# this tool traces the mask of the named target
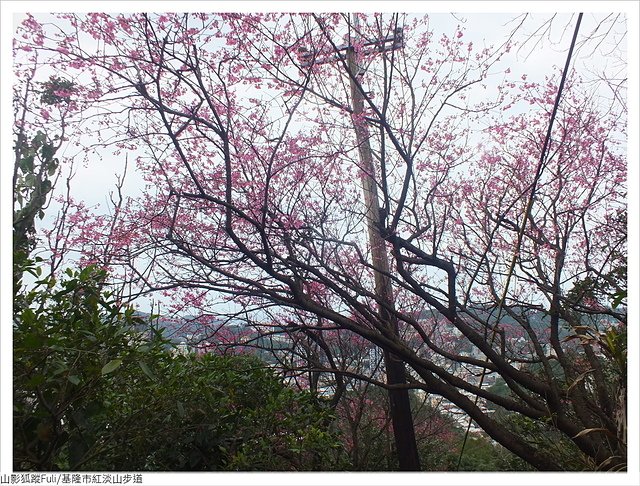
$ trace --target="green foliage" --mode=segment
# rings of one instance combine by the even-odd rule
[[[53,76],[46,82],[42,83],[41,102],[48,105],[53,105],[63,103],[69,103],[71,100],[71,96],[76,90],[75,84],[72,81]]]
[[[133,315],[132,310],[121,308],[108,292],[101,291],[106,275],[104,271],[92,266],[78,271],[68,270],[65,279],[57,283],[53,277],[46,277],[36,281],[32,290],[21,292],[14,305],[14,468],[18,470],[53,470],[79,467],[86,458],[86,454],[97,447],[101,439],[99,422],[108,406],[105,400],[109,389],[120,386],[136,373],[138,361],[152,358],[159,352],[160,344],[144,344],[133,331],[135,325],[140,323]],[[106,380],[102,372],[105,366],[117,359],[123,364],[118,373]],[[25,268],[35,275],[40,275],[37,265],[32,262]],[[85,426],[92,421],[93,427]]]
[[[532,467],[524,461],[503,447],[480,434],[470,434],[465,445],[464,451],[460,463],[459,471],[533,471]],[[456,462],[455,467],[457,467],[458,456]]]
[[[561,465],[564,471],[580,471],[588,468],[584,455],[573,442],[553,425],[550,417],[535,420],[514,412],[510,412],[499,406],[488,403],[488,407],[494,411],[493,416],[497,421],[505,425],[513,434],[518,436],[529,445],[539,450],[553,455],[557,463]],[[531,467],[514,455],[500,447],[505,451],[500,460],[503,470],[531,470]],[[508,397],[512,392],[501,377],[487,390]],[[559,368],[554,367],[554,377],[559,380],[565,381]],[[531,365],[526,369],[533,373],[540,369],[540,365]]]
[[[201,357],[179,356],[159,361],[152,372],[158,377],[147,386],[136,384],[112,392],[108,398],[119,404],[112,414],[113,423],[126,424],[114,436],[114,449],[89,465],[93,468],[103,469],[114,463],[127,470],[209,471],[224,470],[325,470],[332,451],[338,446],[336,439],[326,428],[332,417],[327,408],[321,407],[310,393],[297,393],[287,387],[261,362],[252,357],[206,355]]]
[[[52,188],[52,181],[58,169],[59,162],[55,155],[57,149],[42,131],[38,131],[30,142],[22,137],[18,137],[14,170],[13,215],[13,237],[14,271],[14,298],[21,284],[22,272],[33,264],[28,258],[35,245],[35,220],[44,218],[44,209],[47,197]]]
[[[611,369],[620,380],[624,387],[626,385],[627,363],[627,335],[626,326],[620,326],[607,329],[606,331],[597,333],[591,340],[599,345],[602,350],[609,361],[609,365],[604,370]]]
[[[388,418],[388,398],[384,390],[371,386],[366,386],[359,389],[348,390],[337,408],[337,422],[348,459],[345,469],[363,471],[390,471],[397,470],[397,465],[393,459],[395,446],[391,424]],[[416,438],[421,464],[424,470],[433,471],[456,471],[465,432],[456,421],[431,403],[428,396],[421,396],[412,392],[411,397]],[[470,434],[466,444],[460,465],[461,471],[522,471],[531,470],[530,466],[509,451],[480,434]]]
[[[563,469],[567,471],[578,471],[585,470],[587,466],[584,455],[579,449],[566,435],[562,434],[553,426],[550,418],[535,420],[516,413],[512,413],[504,416],[504,421],[511,430],[513,432],[524,438],[528,444],[540,450],[544,450],[555,458],[557,463],[562,465]]]
[[[246,357],[176,356],[167,351],[167,343],[157,336],[145,337],[136,331],[143,324],[131,309],[121,307],[103,289],[106,273],[92,266],[78,271],[69,270],[59,282],[50,277],[39,279],[32,290],[22,292],[14,307],[14,470],[324,470],[338,444],[327,428],[333,417],[313,396],[292,391],[258,360]],[[29,271],[39,276],[37,264],[30,261]]]

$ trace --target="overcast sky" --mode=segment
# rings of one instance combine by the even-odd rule
[[[577,15],[570,13],[558,14],[554,21],[552,34],[540,44],[528,43],[520,50],[514,50],[501,61],[492,71],[500,72],[509,67],[515,79],[526,73],[528,81],[544,81],[545,76],[556,74],[558,67],[563,66]],[[465,32],[464,40],[473,42],[476,48],[485,45],[500,45],[515,26],[514,18],[525,10],[503,14],[499,13],[467,13],[461,9],[459,13],[453,14],[444,12],[431,14],[430,25],[434,30],[436,39],[443,33],[451,34],[459,23],[464,26]],[[114,190],[117,175],[122,173],[124,165],[124,156],[113,157],[109,148],[100,152],[102,161],[96,161],[94,156],[91,164],[85,167],[80,163],[75,163],[74,169],[76,173],[72,186],[73,195],[78,200],[83,200],[90,206],[100,205],[104,210],[108,205],[109,193]],[[134,154],[129,155],[129,166],[123,193],[132,196],[138,195],[143,185],[139,175],[135,173]],[[575,65],[579,68],[583,66],[598,69],[603,68],[608,61],[601,56],[593,55],[589,52],[576,56]],[[524,39],[551,16],[547,13],[539,13],[529,17],[517,37]],[[604,16],[596,14],[585,14],[581,28],[581,33],[586,34],[592,31]],[[397,2],[405,5],[409,11],[417,11],[418,7],[431,9],[431,4],[427,5],[423,2]],[[108,2],[110,9],[130,10],[130,4],[123,2]],[[63,158],[72,156],[78,150],[68,146],[57,154]],[[56,21],[45,13],[35,14],[36,19],[43,21]],[[18,12],[14,18],[14,24],[19,22],[25,17]],[[69,4],[76,10],[80,3]],[[50,211],[47,217],[53,217],[54,212]],[[154,2],[154,11],[159,12],[158,8]],[[57,190],[63,190],[64,186],[60,184]],[[495,81],[501,80],[502,76],[496,76]],[[244,2],[259,7],[254,2]],[[371,6],[367,4],[366,10],[371,10]],[[212,3],[205,6],[210,9]],[[204,7],[196,3],[194,6]],[[359,2],[353,2],[354,6]]]

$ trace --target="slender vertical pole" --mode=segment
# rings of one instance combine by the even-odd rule
[[[398,321],[393,312],[394,306],[394,295],[389,273],[390,267],[384,240],[380,234],[379,223],[379,206],[375,172],[368,128],[362,117],[364,110],[364,96],[356,80],[359,75],[359,68],[356,62],[354,50],[350,41],[347,51],[348,67],[352,75],[350,80],[351,98],[356,136],[362,173],[361,182],[362,184],[372,262],[374,268],[375,294],[379,302],[379,314],[381,319],[395,335],[398,335]],[[408,388],[389,389],[389,406],[400,470],[411,471],[421,470],[416,441]],[[391,385],[403,385],[407,383],[404,363],[395,355],[385,350],[384,355],[387,383]],[[357,18],[354,14],[354,22],[357,26]]]

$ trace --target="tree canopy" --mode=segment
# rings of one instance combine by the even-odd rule
[[[386,388],[400,469],[419,469],[420,463],[410,389],[453,406],[495,441],[539,471],[581,467],[610,470],[626,468],[626,67],[624,63],[624,19],[619,16],[589,16],[589,27],[579,26],[583,15],[546,19],[533,34],[525,34],[530,15],[517,16],[505,38],[491,46],[470,40],[462,24],[441,33],[432,17],[403,14],[162,13],[62,14],[46,17],[28,15],[18,30],[15,44],[16,140],[29,140],[44,120],[91,165],[93,154],[109,149],[128,164],[131,159],[142,182],[140,195],[127,195],[124,179],[119,179],[108,211],[97,211],[73,199],[70,191],[59,199],[60,214],[43,235],[50,253],[52,273],[76,251],[80,262],[109,270],[110,284],[120,299],[132,299],[142,294],[162,294],[176,311],[190,312],[193,327],[210,341],[231,322],[243,321],[264,339],[281,335],[289,351],[280,362],[284,375],[309,377],[305,387],[330,387],[336,408],[357,382]],[[512,52],[549,39],[558,29],[569,33],[556,43],[563,53],[562,64],[534,80],[504,64]],[[531,432],[532,428],[561,438],[580,455],[580,466],[566,463]],[[576,56],[597,56],[606,45],[613,60],[596,75],[575,62]],[[195,364],[205,377],[214,362],[208,358]],[[239,464],[246,451],[225,443]],[[26,104],[25,92],[41,94]],[[178,381],[179,367],[166,373]]]

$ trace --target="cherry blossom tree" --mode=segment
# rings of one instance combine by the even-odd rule
[[[323,359],[290,360],[289,367],[306,366],[309,372],[329,373],[337,385],[351,372],[333,352],[331,332],[356,337],[384,354],[383,374],[357,372],[359,378],[387,389],[393,406],[411,388],[441,397],[466,413],[490,437],[540,470],[557,470],[563,467],[549,451],[497,418],[483,404],[490,403],[558,433],[595,468],[620,469],[626,462],[626,440],[613,416],[620,410],[616,394],[625,389],[624,373],[601,337],[613,329],[618,337],[626,325],[625,300],[615,307],[579,285],[587,280],[608,281],[625,264],[626,232],[620,222],[625,213],[625,113],[622,81],[613,97],[604,98],[597,85],[569,67],[549,71],[546,83],[515,77],[501,64],[513,50],[526,15],[519,17],[510,36],[497,46],[474,46],[460,26],[437,36],[430,19],[404,15],[156,14],[61,14],[48,21],[29,16],[17,34],[16,70],[26,70],[33,51],[46,58],[47,70],[79,87],[74,108],[80,119],[68,141],[87,148],[110,147],[133,160],[146,185],[140,197],[120,198],[112,215],[75,212],[65,244],[80,249],[86,261],[102,264],[140,291],[172,294],[176,306],[205,310],[225,301],[231,317],[247,319],[264,333],[286,333],[310,351],[309,342],[322,349]],[[621,19],[607,17],[576,44],[582,53],[600,41],[603,28],[614,39]],[[401,469],[416,469],[416,461],[403,462],[401,448],[413,440],[411,423],[400,424],[401,412],[393,418]],[[497,394],[485,385],[499,376],[509,392]]]

